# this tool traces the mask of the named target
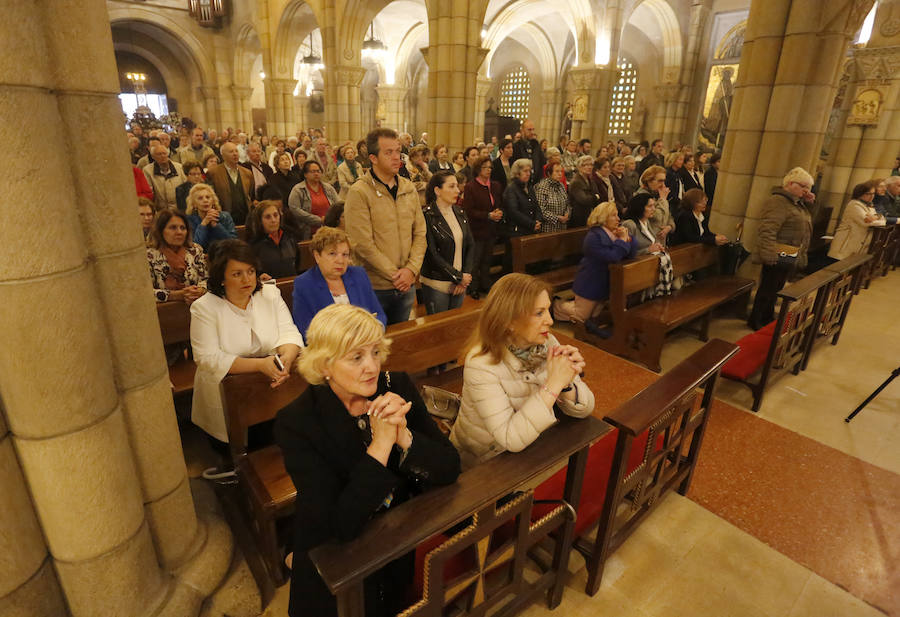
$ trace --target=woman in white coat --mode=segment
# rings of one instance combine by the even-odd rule
[[[219,442],[228,442],[226,422],[219,389],[220,382],[228,374],[260,372],[269,377],[273,388],[280,386],[287,378],[303,344],[303,340],[277,287],[273,285],[262,285],[257,276],[257,258],[247,243],[237,239],[220,241],[213,247],[210,267],[209,292],[191,305],[191,342],[194,358],[197,364],[192,401],[192,421]]]
[[[541,433],[556,422],[555,407],[567,415],[581,418],[592,414],[595,396],[580,377],[586,363],[577,348],[559,343],[549,330],[553,322],[550,312],[551,295],[547,286],[540,280],[526,274],[514,273],[502,277],[492,288],[483,306],[477,330],[465,361],[461,408],[450,438],[460,454],[463,467],[467,469],[505,451],[519,452],[536,440]]]
[[[852,199],[845,208],[840,221],[835,231],[828,253],[828,257],[835,262],[857,253],[864,252],[868,247],[871,237],[870,226],[885,226],[885,218],[877,213],[872,203],[875,195],[877,181],[869,181],[855,186],[851,195]]]

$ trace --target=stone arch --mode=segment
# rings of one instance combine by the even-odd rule
[[[233,83],[240,87],[250,87],[252,79],[252,67],[258,56],[262,54],[262,46],[258,35],[253,25],[246,23],[239,27],[234,45],[233,76]]]
[[[412,56],[421,46],[421,39],[428,36],[427,24],[422,22],[416,22],[407,32],[401,41],[396,53],[395,75],[405,79],[407,75],[408,70]]]
[[[273,74],[279,78],[292,78],[296,56],[303,42],[309,34],[320,27],[315,12],[310,4],[301,0],[291,0],[285,7],[280,16],[275,36],[275,41],[273,53]]]
[[[177,49],[182,53],[187,62],[186,67],[195,71],[192,80],[196,85],[209,86],[214,84],[216,72],[213,63],[200,42],[194,34],[172,19],[161,12],[141,7],[130,6],[126,7],[111,7],[108,11],[111,27],[127,27],[129,23],[140,24],[146,24],[146,27],[154,29],[160,40],[171,49]]]
[[[633,18],[640,15],[642,11],[646,11],[655,21],[659,26],[662,40],[659,48],[662,61],[662,83],[675,83],[679,80],[683,51],[682,34],[678,18],[671,6],[666,0],[638,0],[631,8],[623,24],[623,30]]]

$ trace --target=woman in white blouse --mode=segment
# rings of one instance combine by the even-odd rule
[[[269,377],[273,388],[280,386],[286,380],[303,344],[303,340],[279,291],[274,285],[262,285],[257,276],[257,259],[249,245],[240,240],[224,240],[215,245],[212,250],[208,293],[191,305],[191,344],[197,367],[193,392],[192,421],[219,442],[228,442],[226,422],[218,385],[227,374],[259,372]]]

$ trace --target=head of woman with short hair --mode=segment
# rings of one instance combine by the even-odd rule
[[[211,174],[217,167],[221,162],[218,156],[214,154],[210,154],[203,160],[202,164],[204,169],[207,174]]]
[[[594,162],[593,167],[593,171],[599,176],[607,179],[610,174],[610,163],[608,158],[604,157],[598,157]]]
[[[804,169],[800,167],[796,167],[792,169],[784,176],[782,186],[786,188],[791,184],[795,184],[806,185],[807,189],[811,188],[814,183],[813,177]]]
[[[576,168],[579,174],[581,174],[585,179],[589,178],[593,170],[594,158],[590,155],[581,155],[576,161]]]
[[[294,161],[290,153],[284,152],[279,155],[276,155],[274,160],[276,168],[275,171],[286,175],[291,169],[294,163]]]
[[[640,193],[633,196],[629,201],[626,207],[625,215],[625,219],[637,222],[644,220],[648,220],[653,214],[655,207],[655,199],[648,193]]]
[[[657,165],[651,165],[641,174],[640,181],[642,187],[651,192],[655,192],[659,190],[659,188],[665,184],[665,180],[666,172],[665,168]]]
[[[189,247],[193,246],[191,230],[186,216],[174,209],[163,209],[157,214],[148,237],[148,246],[160,250],[166,248],[177,250],[182,247]]]
[[[668,153],[665,157],[665,167],[670,169],[676,170],[680,169],[684,164],[685,156],[682,152],[678,151]]]
[[[704,191],[700,189],[695,188],[685,191],[680,202],[680,206],[684,211],[698,212],[702,212],[706,210],[708,199]]]
[[[511,167],[511,177],[523,183],[527,183],[531,175],[533,164],[530,159],[523,158],[515,160]]]
[[[238,239],[228,239],[216,243],[210,248],[209,257],[210,264],[208,286],[209,291],[218,296],[226,299],[233,304],[241,308],[245,308],[252,295],[261,290],[262,285],[257,274],[260,262],[248,243]]]
[[[191,188],[186,200],[186,213],[190,215],[196,213],[202,218],[206,215],[207,211],[212,208],[221,212],[221,206],[214,190],[210,185],[204,183],[200,183],[195,185]]]
[[[283,229],[282,218],[283,202],[280,200],[268,199],[262,201],[252,210],[248,216],[246,228],[249,233],[249,241],[251,245],[268,235],[275,234],[281,229]]]
[[[189,183],[195,185],[203,181],[203,167],[196,161],[192,160],[183,164],[182,169]]]
[[[511,273],[500,278],[492,287],[482,307],[479,323],[472,342],[480,348],[478,355],[488,355],[494,362],[500,362],[506,349],[511,345],[517,347],[525,347],[546,343],[546,334],[553,322],[549,312],[552,289],[542,280],[530,275],[519,273]],[[546,309],[537,309],[536,304],[546,303]],[[539,312],[540,319],[535,320]]]
[[[851,194],[851,198],[855,200],[859,200],[865,203],[871,203],[875,195],[876,189],[879,183],[879,180],[871,180],[855,185]]]
[[[298,365],[299,372],[310,384],[321,385],[328,382],[332,389],[364,397],[374,394],[382,364],[389,355],[391,339],[386,337],[383,324],[365,309],[352,305],[332,304],[319,311],[312,320],[306,334],[306,347]],[[334,365],[349,361],[353,363],[363,360],[370,362],[369,370],[349,379],[347,373]]]
[[[611,230],[616,228],[619,222],[618,209],[615,202],[606,201],[599,204],[592,210],[587,219],[587,227],[605,226]]]

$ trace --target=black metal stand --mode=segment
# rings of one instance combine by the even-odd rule
[[[845,418],[845,422],[848,423],[872,400],[884,389],[900,374],[900,367],[891,372],[891,374],[878,388],[855,409],[849,416]]]

